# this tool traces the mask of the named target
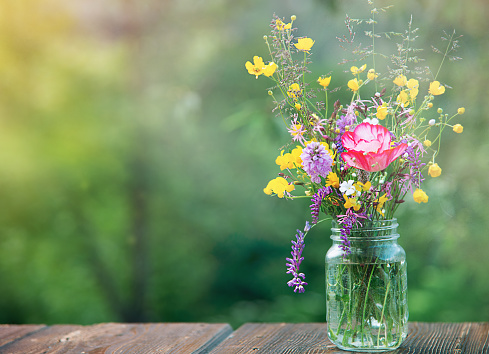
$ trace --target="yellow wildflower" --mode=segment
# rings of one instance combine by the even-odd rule
[[[407,78],[403,75],[401,74],[394,79],[393,83],[400,87],[405,86],[407,82]]]
[[[331,76],[329,77],[324,77],[326,78],[319,77],[317,81],[321,86],[325,87],[329,86],[331,80]]]
[[[329,172],[326,179],[326,186],[330,186],[335,188],[339,188],[339,179],[335,172]]]
[[[285,178],[281,177],[277,177],[269,182],[263,191],[267,194],[270,195],[274,192],[279,198],[283,198],[285,192],[290,192],[294,190],[295,189],[294,185],[288,184],[287,180]]]
[[[357,190],[369,191],[371,187],[371,182],[369,181],[365,182],[367,183],[358,182],[356,183],[357,185],[360,189],[357,188]]]
[[[357,211],[361,208],[361,204],[357,201],[357,198],[348,198],[345,193],[344,197],[345,199],[344,207],[348,209],[352,207],[353,207],[354,210]]]
[[[432,143],[431,141],[427,139],[427,141],[426,139],[423,143],[424,146],[429,147],[433,144]]]
[[[275,161],[277,165],[279,165],[281,170],[295,168],[294,164],[293,163],[293,157],[290,153],[286,153],[284,156],[284,150],[282,150],[280,155],[277,157]]]
[[[388,113],[388,110],[386,106],[382,105],[377,107],[376,117],[381,120],[384,120],[386,117]]]
[[[297,103],[295,105],[296,110],[300,110],[301,108],[301,104]]]
[[[441,85],[439,81],[435,81],[430,83],[429,90],[428,92],[433,95],[440,95],[444,93],[445,91],[445,87],[442,85]]]
[[[353,79],[348,82],[348,86],[351,90],[355,92],[358,91],[359,87],[359,83],[357,79],[355,79],[357,78]]]
[[[262,72],[265,76],[269,77],[272,76],[278,67],[274,62],[270,62],[270,63],[262,68]]]
[[[296,148],[291,151],[292,159],[296,167],[301,167],[302,165],[302,161],[300,155],[301,157],[302,151],[302,147],[300,146],[296,146]]]
[[[409,97],[406,91],[404,90],[402,90],[399,94],[397,98],[397,102],[401,104],[407,104],[409,101]]]
[[[254,56],[253,59],[253,64],[249,61],[248,60],[245,64],[246,69],[248,70],[249,74],[257,76],[256,77],[256,78],[263,73],[263,69],[265,65],[262,58],[258,56]]]
[[[415,202],[420,203],[427,203],[429,198],[424,191],[418,188],[417,188],[413,194],[413,198]]]
[[[453,131],[460,134],[461,133],[463,132],[463,126],[459,124],[455,124],[457,125],[453,126]]]
[[[315,41],[310,38],[304,37],[305,38],[300,38],[298,39],[298,43],[295,44],[295,46],[298,50],[308,52],[312,47]]]
[[[375,201],[377,204],[376,210],[383,216],[384,216],[383,207],[385,203],[385,202],[389,200],[390,199],[386,197],[386,193],[385,192],[382,196],[375,200]]]
[[[367,77],[369,80],[373,80],[378,77],[378,75],[375,71],[374,69],[369,69],[368,74],[367,72]]]
[[[429,175],[434,178],[440,176],[442,171],[442,169],[437,165],[439,164],[435,163],[431,165],[430,166],[428,172]]]
[[[300,84],[294,83],[289,86],[289,90],[287,92],[288,96],[295,99],[299,96],[301,95],[302,91],[299,85]]]
[[[351,71],[353,75],[357,75],[363,72],[366,68],[366,64],[363,65],[359,68],[355,66],[353,66],[351,67]]]
[[[461,115],[465,113],[465,109],[464,107],[459,107],[461,108],[458,108],[457,112],[460,116]]]
[[[412,79],[410,79],[406,84],[409,89],[409,93],[411,101],[414,101],[416,98],[418,94],[419,90],[419,84],[418,80]]]
[[[291,29],[292,24],[290,23],[286,24],[282,21],[279,19],[276,20],[276,25],[277,29],[281,31],[289,29]]]

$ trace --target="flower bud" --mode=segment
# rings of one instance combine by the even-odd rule
[[[436,124],[436,120],[434,119],[430,119],[428,124],[430,125],[428,126],[434,126]]]
[[[425,140],[423,143],[424,146],[429,147],[432,145],[432,144],[430,140]]]
[[[429,102],[427,105],[428,108],[432,108],[433,107],[433,103]]]
[[[296,15],[292,15],[291,17],[291,21],[295,21],[296,19]]]
[[[457,112],[460,116],[461,115],[465,113],[465,109],[464,107],[460,107],[460,109],[459,107]]]
[[[267,35],[264,35],[263,38],[266,42],[267,39]]]
[[[455,124],[457,125],[453,126],[453,131],[459,134],[463,132],[463,126],[459,124]]]
[[[268,95],[272,96],[273,94],[273,93],[270,89],[268,92]]]
[[[437,113],[442,114],[443,113],[443,109],[442,108],[438,108],[437,111]]]

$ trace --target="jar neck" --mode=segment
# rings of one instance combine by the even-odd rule
[[[355,225],[350,231],[348,238],[350,241],[360,241],[368,239],[368,240],[372,241],[376,240],[381,241],[396,240],[399,236],[397,229],[398,226],[397,219],[384,220],[377,220],[373,221],[367,220],[361,220],[361,225]],[[331,239],[335,241],[341,241],[342,232],[342,225],[335,220],[333,220],[331,229],[332,233]]]

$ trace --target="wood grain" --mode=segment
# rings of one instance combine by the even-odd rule
[[[40,329],[46,327],[43,325],[0,325],[0,347],[19,338],[23,337],[28,334],[36,331]]]
[[[207,353],[233,331],[228,324],[181,323],[127,324],[103,323],[90,326],[64,325],[47,326],[36,331],[31,332],[6,344],[0,346],[0,353],[24,354],[45,353],[89,353],[93,354],[106,353],[142,353]]]
[[[345,354],[337,348],[327,339],[327,325],[323,323],[246,323],[234,332],[228,324],[185,323],[149,323],[141,324],[103,323],[90,326],[68,325],[45,326],[41,325],[0,325],[0,354],[63,353],[93,354],[108,353],[198,353],[226,354],[253,353],[324,353]],[[489,322],[477,323],[428,323],[410,322],[408,337],[398,350],[389,353],[398,354],[446,354],[489,354]]]
[[[227,353],[325,353],[344,354],[345,352],[335,347],[327,338],[327,327],[326,323],[292,324],[281,323],[275,324],[257,324],[250,323],[242,326],[212,351],[213,354]],[[409,324],[409,335],[400,348],[389,353],[397,354],[448,353],[478,354],[489,353],[489,323],[422,323],[414,322]]]

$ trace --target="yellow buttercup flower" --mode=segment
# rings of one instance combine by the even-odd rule
[[[376,117],[381,120],[384,120],[386,117],[388,113],[388,108],[386,106],[382,105],[383,106],[377,106],[377,108]]]
[[[245,68],[248,70],[249,74],[257,76],[256,77],[256,78],[263,73],[263,69],[265,65],[262,58],[258,56],[254,56],[253,59],[253,63],[249,62],[248,60],[245,64]]]
[[[348,86],[351,90],[355,92],[358,91],[359,87],[359,83],[357,79],[355,79],[357,78],[353,79],[348,82]]]
[[[441,85],[439,81],[434,81],[430,83],[429,90],[428,92],[433,95],[440,95],[444,93],[445,91],[445,87],[442,85]]]
[[[351,71],[353,75],[357,75],[363,72],[366,68],[366,64],[363,65],[359,68],[355,66],[353,66],[351,67]]]
[[[422,190],[418,188],[417,188],[413,194],[413,198],[415,202],[420,203],[427,203],[429,198],[426,193]]]
[[[399,94],[397,98],[397,102],[401,104],[407,104],[409,101],[409,96],[405,90],[402,90]]]
[[[435,163],[431,165],[430,166],[428,172],[429,175],[434,178],[435,177],[437,177],[441,175],[442,169],[437,165],[439,164]]]
[[[455,124],[457,125],[453,126],[453,131],[460,134],[461,133],[463,132],[463,126],[459,124]]]
[[[414,101],[416,98],[418,94],[419,90],[419,84],[418,80],[412,79],[410,79],[406,84],[409,89],[409,93],[411,101]]]
[[[300,110],[302,106],[300,105],[302,104],[296,103],[295,106],[296,110]]]
[[[304,37],[305,38],[300,38],[298,39],[298,43],[295,44],[295,46],[298,50],[308,52],[312,47],[315,41],[310,38]]]
[[[326,78],[319,77],[317,81],[321,86],[325,87],[329,86],[331,80],[331,76],[329,77],[324,77]]]
[[[407,78],[403,75],[401,74],[394,79],[393,83],[400,87],[405,86],[407,82]]]
[[[270,63],[262,68],[262,74],[268,77],[272,76],[278,67],[274,62],[270,62]]]
[[[378,77],[378,75],[375,71],[374,69],[369,69],[368,73],[367,74],[367,78],[372,81],[373,80]]]

